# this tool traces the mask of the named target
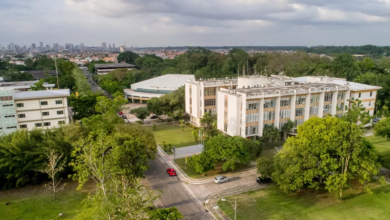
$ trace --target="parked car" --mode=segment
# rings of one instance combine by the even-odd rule
[[[176,172],[174,168],[169,168],[168,167],[167,172],[170,176],[177,176]]]
[[[272,179],[268,177],[257,177],[256,182],[260,184],[262,184],[271,183],[272,181]]]
[[[154,115],[149,118],[153,119],[157,119],[159,117],[156,115]]]
[[[126,119],[128,118],[124,115],[122,115],[123,120],[124,119]]]
[[[121,111],[118,112],[119,115],[123,115],[123,112]]]
[[[214,182],[218,184],[221,183],[228,182],[229,180],[229,178],[224,176],[217,176],[214,181]]]
[[[377,123],[382,119],[379,117],[374,117],[372,120],[373,123]]]

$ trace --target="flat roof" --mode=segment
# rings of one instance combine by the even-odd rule
[[[16,92],[14,96],[14,99],[17,100],[30,99],[39,98],[66,97],[70,96],[70,90],[68,89],[61,89],[57,90],[48,90],[32,91],[28,91]]]
[[[136,66],[132,64],[122,63],[108,63],[106,64],[94,64],[94,66],[96,69],[103,68],[133,68]]]
[[[294,78],[294,81],[299,82],[304,82],[308,83],[313,82],[322,82],[336,84],[334,85],[347,86],[352,91],[357,91],[374,90],[378,90],[382,88],[383,87],[363,84],[354,82],[347,81],[345,80],[347,79],[322,76],[304,76],[306,77],[302,77]]]
[[[180,87],[185,85],[184,84],[189,80],[195,80],[195,76],[191,74],[167,74],[165,75],[159,76],[154,78],[143,81],[137,83],[131,84],[131,89],[135,90],[136,91],[141,89],[146,91],[149,93],[153,92],[154,93],[165,93],[160,91],[167,91],[165,90],[172,91],[176,90]]]

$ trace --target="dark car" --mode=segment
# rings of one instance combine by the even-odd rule
[[[256,180],[257,183],[262,184],[271,183],[272,181],[272,179],[268,177],[258,177]]]
[[[175,169],[173,168],[169,168],[168,167],[167,172],[170,176],[176,176],[177,175]]]
[[[123,120],[124,119],[126,119],[128,118],[124,115],[122,115]]]
[[[159,117],[156,115],[154,115],[149,118],[153,119],[157,119]]]

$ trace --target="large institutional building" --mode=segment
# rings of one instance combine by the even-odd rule
[[[69,115],[67,100],[70,94],[69,89],[32,91],[23,91],[15,90],[15,88],[4,88],[0,90],[0,135],[12,133],[18,129],[25,129],[42,128],[49,129],[64,124],[68,124],[70,120]]]
[[[345,112],[345,106],[349,106],[348,99],[353,98],[361,100],[363,105],[372,116],[374,111],[377,90],[381,89],[381,87],[349,82],[344,79],[318,76],[309,76],[296,78],[292,78],[283,76],[273,76],[269,77],[261,76],[246,76],[233,79],[225,78],[227,79],[197,81],[191,80],[185,83],[185,89],[186,101],[185,105],[186,111],[190,116],[190,122],[196,126],[200,126],[200,120],[205,113],[217,114],[217,128],[227,135],[234,136],[250,137],[253,136],[262,136],[263,130],[265,124],[272,124],[279,129],[289,120],[293,121],[298,125],[312,117],[323,117],[329,114],[340,116]]]

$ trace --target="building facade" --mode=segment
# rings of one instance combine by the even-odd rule
[[[0,104],[2,108],[0,110],[0,134],[8,134],[18,129],[26,129],[31,130],[35,128],[39,128],[50,129],[63,124],[68,124],[70,121],[67,98],[69,97],[70,93],[69,89],[19,92],[11,89],[6,90],[0,90]]]
[[[215,105],[217,116],[217,128],[227,135],[234,136],[250,137],[253,136],[262,136],[264,125],[268,124],[280,128],[289,120],[294,121],[297,126],[312,117],[323,117],[329,114],[339,116],[345,113],[345,107],[350,105],[348,100],[352,98],[361,100],[362,104],[371,115],[373,115],[377,91],[380,87],[348,82],[344,79],[324,77],[306,77],[294,78],[278,76],[265,77],[261,76],[238,77],[236,87],[224,88],[222,87],[216,88]],[[186,105],[186,111],[196,123],[193,124],[200,125],[199,121],[205,109],[202,107],[207,97],[197,96],[198,100],[193,99],[194,93],[191,91],[194,83],[188,83],[188,95],[185,100],[192,104]],[[194,109],[200,112],[198,114]],[[197,104],[195,108],[193,104]],[[218,82],[225,82],[221,80]]]

